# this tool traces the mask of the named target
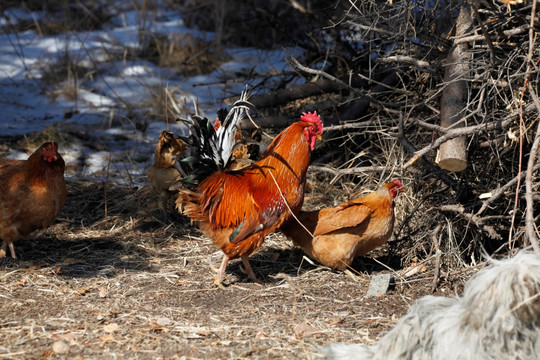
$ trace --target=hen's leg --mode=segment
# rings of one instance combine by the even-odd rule
[[[249,258],[248,255],[242,255],[241,258],[245,268],[245,272],[251,280],[257,283],[260,283],[260,280],[257,278],[252,269],[249,262]]]
[[[2,258],[6,256],[7,242],[6,240],[3,240],[1,249],[0,250],[0,258]]]
[[[227,255],[224,255],[221,265],[217,273],[216,277],[213,283],[219,286],[222,286],[222,283],[224,275],[228,262],[229,259]]]
[[[1,249],[0,250],[0,258],[6,257],[7,253],[6,251],[8,246],[9,246],[10,251],[12,259],[17,259],[17,257],[16,255],[13,241],[3,240]]]

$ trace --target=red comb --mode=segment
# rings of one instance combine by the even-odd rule
[[[321,120],[319,115],[317,115],[316,111],[312,113],[311,112],[305,113],[302,114],[300,118],[301,121],[310,122],[316,125],[316,134],[320,136],[323,132],[323,124]]]

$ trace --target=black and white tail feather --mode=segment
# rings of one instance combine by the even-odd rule
[[[239,99],[232,106],[228,113],[225,108],[218,111],[218,119],[221,125],[216,131],[213,123],[206,118],[196,115],[191,115],[189,119],[179,119],[188,129],[188,136],[180,136],[181,141],[187,145],[187,150],[176,159],[175,163],[175,167],[182,176],[181,185],[185,186],[189,188],[196,187],[200,181],[215,172],[226,169],[231,164],[233,151],[239,146],[245,145],[245,143],[236,143],[235,139],[237,130],[241,121],[249,109],[255,111],[254,105],[247,101],[248,97],[247,89],[244,89]]]

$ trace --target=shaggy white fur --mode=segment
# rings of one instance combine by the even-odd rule
[[[471,278],[466,285],[462,298],[449,298],[426,296],[418,300],[391,331],[387,334],[375,345],[369,348],[362,345],[331,344],[322,350],[328,359],[397,360],[501,360],[512,359],[529,360],[540,359],[540,256],[529,252],[522,251],[513,258],[499,261],[493,259],[491,265]]]

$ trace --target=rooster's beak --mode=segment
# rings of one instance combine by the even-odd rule
[[[321,135],[317,135],[317,137],[316,137],[318,141],[321,141],[322,140],[322,136]]]

